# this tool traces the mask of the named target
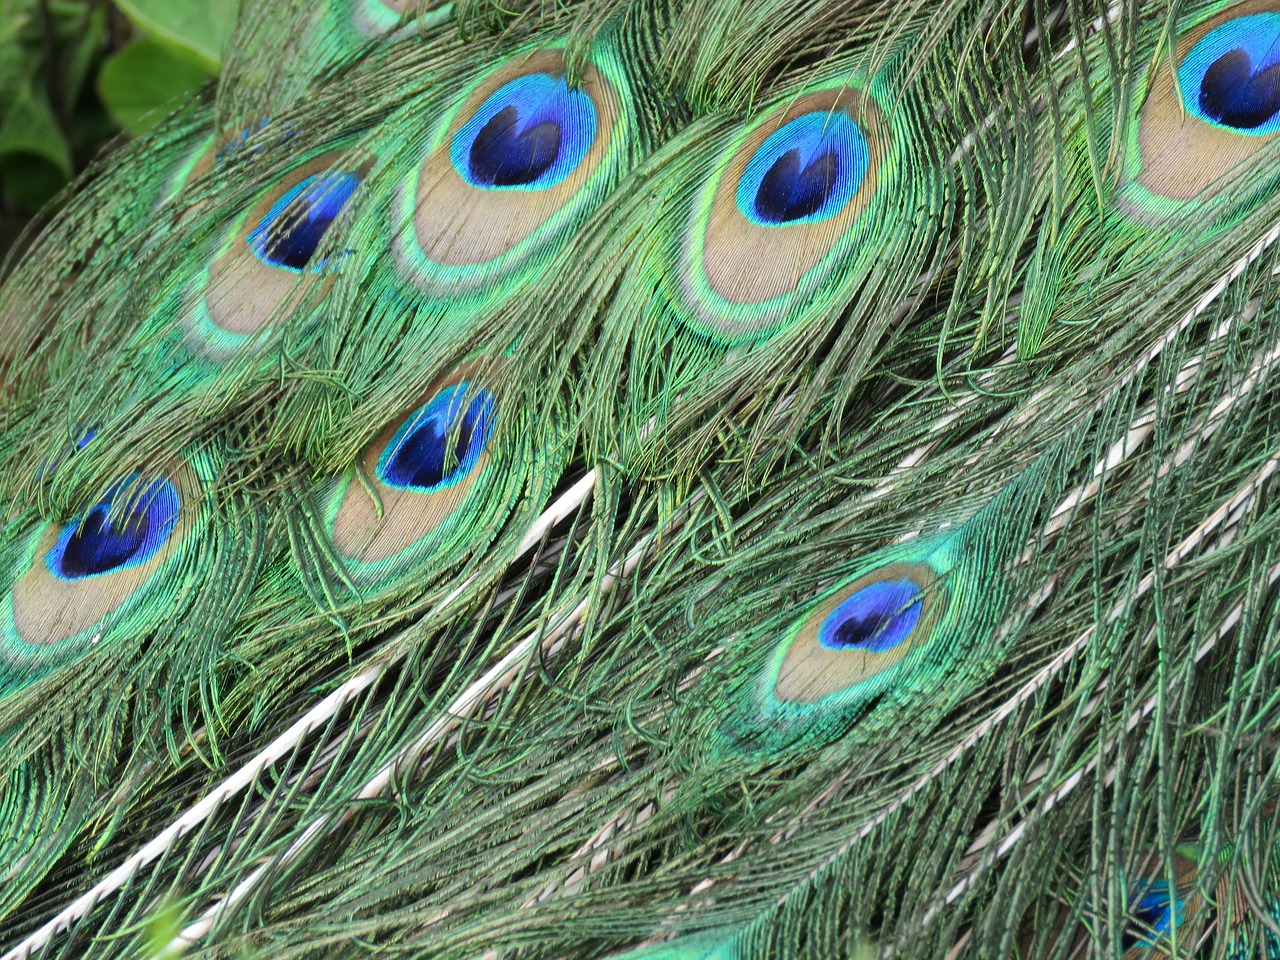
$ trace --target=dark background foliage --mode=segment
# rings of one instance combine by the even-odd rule
[[[172,103],[217,74],[223,42],[234,19],[238,0],[0,0],[0,254],[14,244],[33,214],[51,201],[90,161],[117,138],[139,134],[161,118]]]

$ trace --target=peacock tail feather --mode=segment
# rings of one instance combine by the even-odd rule
[[[1280,406],[1280,200],[1273,194],[1280,10],[1271,3],[1030,4],[652,0],[535,3],[246,0],[217,82],[92,168],[5,276],[0,306],[0,945],[4,956],[614,958],[995,957],[1238,960],[1280,953],[1277,788]]]
[[[1214,3],[1115,11],[1115,27],[1081,39],[1069,54],[1042,53],[1043,93],[1055,102],[1042,119],[1049,158],[1036,157],[1042,183],[1031,187],[1036,203],[1053,214],[1020,224],[1034,244],[1021,277],[1001,285],[985,324],[998,324],[1010,292],[1021,286],[1017,330],[1020,354],[1030,358],[1047,340],[1096,323],[1100,312],[1095,307],[1153,270],[1185,270],[1190,262],[1257,238],[1259,228],[1242,223],[1273,192],[1274,164],[1266,120],[1273,105],[1261,86],[1252,86],[1248,65],[1237,81],[1229,68],[1237,59],[1262,58],[1273,25],[1264,5]],[[1254,113],[1234,105],[1236,96],[1247,98]]]
[[[624,187],[587,243],[600,252],[590,288],[598,289],[599,333],[587,332],[581,379],[623,383],[616,398],[587,392],[582,401],[587,432],[601,455],[616,448],[639,473],[685,469],[700,459],[709,440],[730,421],[763,446],[784,444],[802,423],[846,402],[896,325],[906,324],[910,310],[879,311],[877,304],[907,302],[921,276],[937,269],[938,245],[950,222],[950,201],[936,145],[902,76],[901,56],[871,75],[857,60],[828,65],[826,79],[782,89],[749,123],[717,112],[696,119],[650,158],[630,191]],[[784,405],[795,409],[776,439],[765,438],[763,426]],[[901,254],[886,261],[880,254],[890,237]],[[647,184],[657,179],[668,185],[658,196]],[[616,254],[619,241],[636,252]]]

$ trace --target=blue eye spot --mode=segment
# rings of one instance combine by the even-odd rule
[[[1160,939],[1167,931],[1170,925],[1173,905],[1168,885],[1163,881],[1155,881],[1130,907],[1138,926],[1131,931],[1126,931],[1122,938],[1122,947],[1126,950],[1139,945],[1150,946]]]
[[[570,90],[563,78],[540,73],[520,77],[502,86],[484,102],[474,115],[456,131],[450,146],[450,159],[462,178],[474,187],[538,190],[550,188],[563,181],[578,167],[596,138],[597,112],[589,96],[580,90]]]
[[[137,475],[132,475],[114,486],[84,517],[65,525],[55,545],[46,554],[46,565],[50,572],[63,580],[79,580],[139,565],[152,558],[168,539],[177,521],[180,505],[180,497],[174,485],[168,480],[156,479],[143,488],[136,485]],[[128,495],[123,510],[112,511],[113,500]]]
[[[856,592],[837,607],[820,626],[818,638],[821,646],[835,650],[855,649],[873,653],[883,653],[896,647],[910,636],[920,617],[923,606],[920,587],[910,580],[888,580],[869,584]]]
[[[311,261],[326,232],[345,207],[360,183],[360,179],[353,174],[330,171],[307,178],[280,197],[249,235],[246,241],[256,256],[269,265],[296,271],[307,269],[318,270],[324,267],[324,261],[313,265]]]
[[[419,408],[401,425],[385,448],[377,464],[377,476],[386,486],[419,492],[430,492],[453,485],[468,475],[475,466],[486,445],[491,427],[494,403],[489,391],[469,389],[465,382],[440,391],[426,404]]]
[[[1211,30],[1192,47],[1179,68],[1178,78],[1187,111],[1211,124],[1249,135],[1266,135],[1280,130],[1280,13],[1261,13],[1238,17]]]
[[[767,138],[749,160],[738,185],[736,199],[739,211],[752,222],[761,225],[781,225],[820,222],[836,215],[846,206],[862,184],[869,162],[869,150],[865,136],[856,123],[843,112],[811,112],[792,120]]]

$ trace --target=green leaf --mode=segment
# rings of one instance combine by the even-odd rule
[[[140,134],[155,125],[166,114],[160,108],[201,86],[211,76],[204,67],[193,59],[151,40],[139,40],[131,43],[108,58],[104,63],[98,79],[98,90],[104,104],[119,124],[133,135]]]
[[[0,158],[15,154],[33,154],[42,158],[62,172],[64,181],[72,175],[73,168],[70,148],[57,122],[44,90],[36,85],[29,77],[20,77],[7,92],[8,101],[4,106],[3,118],[0,122]]]
[[[155,41],[194,55],[211,74],[220,69],[222,51],[238,14],[238,0],[116,0],[116,5],[136,27]]]
[[[37,0],[0,0],[0,54],[7,50],[12,54],[21,55],[25,35],[32,32],[34,19],[38,9]]]
[[[84,7],[74,19],[65,19],[60,22],[60,38],[63,48],[60,71],[62,76],[61,89],[63,100],[63,109],[67,115],[74,114],[86,84],[96,67],[106,39],[108,9],[104,6],[98,7]]]

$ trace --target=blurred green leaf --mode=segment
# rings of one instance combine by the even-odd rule
[[[222,50],[234,24],[238,10],[238,0],[116,0],[116,4],[135,26],[155,41],[192,54],[203,64],[209,73],[216,73],[220,67]]]
[[[65,50],[60,73],[63,108],[66,114],[73,114],[91,74],[96,68],[106,40],[107,7],[80,3],[73,6],[66,16],[58,21],[60,38]]]
[[[35,9],[35,0],[0,0],[0,75],[12,70],[14,63],[21,61],[23,54],[23,34],[29,30]],[[0,106],[5,101],[0,100]]]
[[[40,35],[35,19],[35,6],[32,0],[0,0],[0,83],[0,159],[15,154],[34,154],[70,177],[73,167],[71,153],[43,84],[42,50],[36,43]]]
[[[135,41],[108,57],[104,63],[98,79],[99,93],[109,112],[124,129],[134,135],[140,134],[155,125],[165,114],[160,109],[178,97],[197,88],[209,78],[210,74],[200,62],[169,47],[148,39]]]
[[[183,96],[204,83],[218,69],[223,48],[238,12],[239,0],[0,0],[0,212],[34,211],[55,195],[120,128],[135,136],[152,126]],[[112,45],[126,44],[111,54]],[[129,20],[127,26],[113,8]]]
[[[108,7],[88,0],[49,0],[42,8],[40,0],[0,0],[0,195],[11,207],[32,212],[44,204],[72,178],[80,161],[114,132],[114,124],[104,129],[105,116],[95,97],[84,98],[85,87],[98,67],[107,39]]]
[[[7,93],[4,115],[0,123],[0,157],[16,154],[33,154],[47,161],[63,173],[65,179],[71,176],[73,169],[70,148],[52,110],[45,91],[34,83],[29,76],[17,77]]]

